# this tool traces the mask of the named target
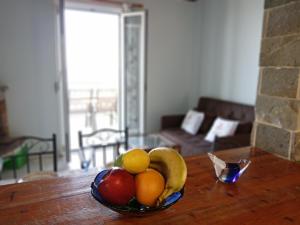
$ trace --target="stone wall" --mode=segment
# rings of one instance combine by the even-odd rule
[[[299,78],[300,70],[300,0],[265,0],[264,24],[260,60],[260,76],[258,88],[256,107],[256,119],[252,137],[252,144],[255,146],[292,160],[300,160],[300,82]]]

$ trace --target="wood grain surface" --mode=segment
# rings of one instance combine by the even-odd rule
[[[190,225],[197,224],[220,224],[224,225],[231,224],[239,224],[243,225],[256,224],[272,225],[279,224],[300,224],[300,165],[294,162],[290,162],[257,149],[243,148],[218,152],[217,155],[222,158],[228,160],[250,157],[252,162],[248,169],[236,184],[224,184],[216,180],[213,167],[207,155],[186,158],[188,169],[188,175],[184,197],[172,207],[156,214],[145,217],[134,217],[124,216],[109,210],[93,199],[90,193],[90,185],[95,175],[87,175],[83,174],[75,177],[61,178],[10,185],[0,187],[0,225],[21,224],[106,224],[112,225],[123,224],[152,224],[156,225],[163,224],[181,225],[186,224]]]

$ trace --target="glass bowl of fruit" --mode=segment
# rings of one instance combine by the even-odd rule
[[[179,153],[175,150],[168,148],[157,148],[152,150],[148,153],[141,149],[133,149],[128,151],[119,157],[115,164],[116,168],[106,169],[98,173],[91,185],[91,193],[94,198],[103,205],[118,213],[139,216],[143,216],[166,209],[173,205],[183,197],[187,171],[185,162]]]

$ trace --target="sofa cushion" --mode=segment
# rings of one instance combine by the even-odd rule
[[[236,131],[237,134],[247,134],[251,133],[253,124],[252,122],[241,122],[243,123],[239,123],[239,124]]]
[[[162,135],[173,142],[181,146],[181,154],[184,156],[189,156],[204,153],[210,151],[212,148],[212,143],[208,142],[204,140],[204,136],[203,134],[193,135],[187,133],[181,129],[179,128],[175,128],[171,129],[168,129],[161,131],[161,135]]]
[[[198,133],[201,134],[206,134],[209,130],[211,127],[213,123],[216,118],[216,116],[214,115],[208,114],[210,113],[205,113],[204,121],[203,122],[200,128]]]
[[[217,117],[221,117],[226,119],[237,120],[241,122],[253,122],[254,120],[254,108],[253,106],[227,101],[211,98],[205,97],[201,97],[198,103],[197,110],[206,113],[210,113],[210,115],[213,115]]]

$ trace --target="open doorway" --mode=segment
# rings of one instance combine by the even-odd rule
[[[119,43],[119,15],[83,10],[66,9],[65,12],[66,53],[68,91],[70,135],[70,145],[71,149],[78,149],[78,130],[88,133],[101,128],[119,128],[119,112],[118,108],[119,94],[119,52],[120,48]]]
[[[111,6],[98,3],[77,3],[69,0],[63,8],[64,26],[62,36],[66,42],[61,44],[65,50],[66,61],[62,63],[67,71],[64,80],[63,109],[63,118],[66,141],[69,146],[66,151],[71,168],[78,163],[78,156],[73,157],[79,148],[78,131],[86,134],[104,128],[110,128],[121,130],[128,128],[129,135],[144,134],[145,108],[145,11],[141,9],[136,10],[128,9],[124,13],[123,4]]]

